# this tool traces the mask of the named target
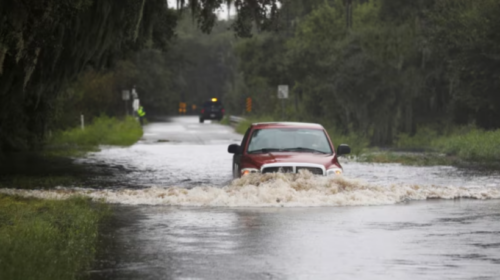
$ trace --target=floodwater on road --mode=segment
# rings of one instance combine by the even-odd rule
[[[316,177],[309,174],[270,174],[263,176],[252,176],[232,181],[231,176],[231,154],[226,153],[228,144],[241,142],[241,136],[234,133],[231,128],[214,123],[199,124],[196,117],[181,117],[146,125],[143,140],[129,148],[108,147],[79,161],[97,166],[119,166],[128,172],[119,173],[102,188],[75,188],[68,186],[52,191],[2,190],[27,196],[64,198],[78,193],[113,203],[116,214],[107,226],[103,237],[101,253],[94,269],[89,272],[91,279],[500,279],[500,174],[452,167],[411,167],[394,164],[366,164],[343,160],[344,176],[337,178]],[[98,182],[108,178],[94,178]]]

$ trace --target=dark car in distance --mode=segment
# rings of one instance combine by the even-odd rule
[[[234,154],[233,159],[233,177],[236,178],[252,173],[273,173],[277,172],[290,173],[297,173],[301,170],[307,170],[315,175],[324,176],[333,176],[342,174],[343,170],[338,160],[338,156],[351,153],[349,146],[342,144],[335,149],[325,129],[320,124],[306,123],[276,122],[274,123],[254,123],[248,129],[242,141],[241,145],[233,144],[228,147],[228,152]]]
[[[225,111],[223,106],[221,102],[216,98],[213,98],[209,101],[204,102],[200,111],[199,122],[202,123],[206,120],[216,120],[221,121],[224,116]]]

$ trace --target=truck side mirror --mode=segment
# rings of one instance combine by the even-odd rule
[[[232,144],[228,146],[228,153],[236,154],[240,154],[241,152],[241,147],[239,145],[235,144]]]
[[[346,144],[340,144],[337,149],[337,155],[340,156],[347,154],[350,154],[351,150],[349,146]]]

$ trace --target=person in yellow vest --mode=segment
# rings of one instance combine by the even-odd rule
[[[143,125],[143,119],[146,114],[143,108],[143,106],[139,106],[138,110],[137,111],[137,115],[138,115],[141,126]]]

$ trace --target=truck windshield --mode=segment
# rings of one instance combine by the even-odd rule
[[[326,136],[324,131],[319,129],[308,129],[302,128],[298,129],[294,128],[270,128],[266,129],[256,129],[251,136],[247,152],[250,153],[265,153],[278,151],[283,152],[310,152],[328,154],[332,154],[332,149],[328,139]]]

